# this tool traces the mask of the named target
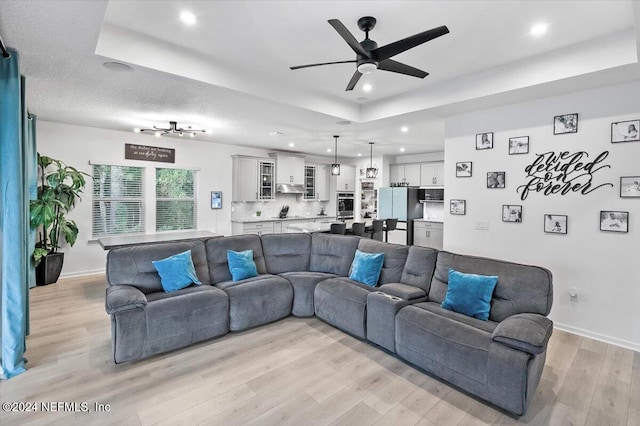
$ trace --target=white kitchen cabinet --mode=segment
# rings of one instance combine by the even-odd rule
[[[417,221],[413,221],[414,227],[413,244],[417,246],[428,247],[434,248],[439,250],[443,250],[443,224],[441,223]]]
[[[390,165],[390,183],[400,183],[412,186],[419,186],[421,181],[420,179],[421,173],[421,165],[417,163],[415,164],[394,164]]]
[[[266,221],[262,222],[232,222],[232,231],[233,235],[252,234],[262,235],[273,234],[274,232],[274,222],[270,221]]]
[[[303,199],[307,201],[329,201],[329,183],[328,179],[329,173],[329,166],[320,164],[305,164],[305,192]]]
[[[232,187],[232,201],[244,201],[242,202],[271,200],[275,199],[274,184],[273,186],[275,163],[271,160],[254,157],[240,156],[233,156]]]
[[[276,184],[289,184],[304,185],[305,167],[304,157],[276,154],[272,154],[271,156],[276,159]]]
[[[355,191],[356,181],[356,170],[355,166],[341,164],[340,175],[337,176],[336,190],[337,192],[346,191]]]
[[[444,162],[435,162],[433,163],[425,163],[420,166],[421,169],[420,174],[420,186],[444,186]]]

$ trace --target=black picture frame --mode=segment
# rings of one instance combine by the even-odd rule
[[[523,209],[522,205],[502,205],[502,221],[505,222],[522,223]]]
[[[492,189],[504,189],[506,186],[506,174],[503,170],[498,172],[487,172],[487,188]]]
[[[554,135],[573,133],[578,133],[578,113],[573,113],[571,114],[566,114],[554,116],[554,120],[553,125]]]
[[[514,155],[529,154],[529,136],[520,136],[516,137],[509,138],[509,155]]]
[[[637,119],[611,123],[611,143],[632,142],[640,141],[640,119]]]
[[[211,209],[222,209],[222,191],[211,191]]]
[[[462,162],[457,162],[456,165],[456,177],[459,178],[472,177],[472,162],[470,161],[466,161]]]
[[[450,202],[450,214],[453,215],[465,215],[466,213],[466,200],[460,199],[451,199]]]
[[[620,198],[640,198],[640,176],[620,176]]]
[[[629,212],[621,211],[600,211],[599,217],[600,227],[600,231],[606,232],[610,232],[627,233],[629,226]]]
[[[544,224],[543,228],[545,233],[558,234],[568,234],[568,215],[544,214]]]
[[[493,149],[493,132],[486,132],[488,133],[484,133],[476,134],[476,150]]]

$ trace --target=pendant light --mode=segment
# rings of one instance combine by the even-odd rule
[[[340,165],[337,161],[337,141],[339,137],[338,135],[334,135],[335,140],[334,155],[335,153],[334,162],[331,166],[331,175],[337,176],[340,175]]]
[[[369,142],[370,146],[370,167],[366,168],[366,178],[376,178],[378,173],[378,169],[373,167],[372,164],[372,150],[374,142]]]

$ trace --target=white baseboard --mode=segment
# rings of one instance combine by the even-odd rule
[[[640,345],[639,343],[617,338],[580,328],[558,323],[554,322],[554,328],[564,331],[610,344],[632,350],[640,353]]]
[[[67,273],[62,273],[61,272],[60,279],[71,278],[80,277],[84,276],[104,274],[106,273],[106,268],[102,268],[100,269],[81,271],[79,271]]]

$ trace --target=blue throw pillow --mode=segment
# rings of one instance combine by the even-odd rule
[[[161,283],[165,292],[173,292],[187,287],[193,283],[199,285],[201,284],[196,274],[190,250],[180,253],[161,260],[151,262],[161,277]]]
[[[240,252],[236,252],[231,250],[227,250],[227,259],[230,273],[234,282],[257,276],[258,275],[256,266],[253,257],[253,250],[247,250]]]
[[[445,309],[453,311],[482,320],[488,320],[492,295],[498,280],[498,276],[488,276],[462,273],[449,268],[448,283],[448,287],[445,299],[441,306]]]
[[[380,275],[384,260],[384,253],[367,253],[357,250],[351,266],[351,272],[349,279],[360,282],[364,284],[372,287],[376,286]]]

